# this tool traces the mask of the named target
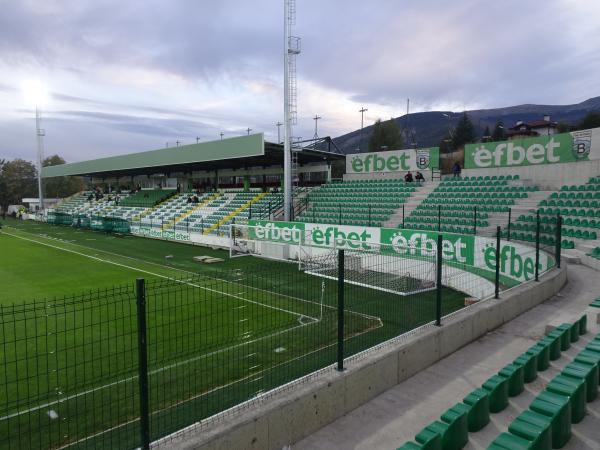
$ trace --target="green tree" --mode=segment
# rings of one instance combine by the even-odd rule
[[[55,177],[51,178],[44,179],[44,191],[48,197],[59,198],[67,197],[84,189],[85,185],[81,177]],[[58,155],[52,155],[44,160],[42,164],[44,167],[65,164],[65,160]]]
[[[557,125],[557,133],[565,133],[571,131],[571,125],[567,122],[563,121],[559,121]]]
[[[451,136],[448,134],[446,134],[439,144],[440,153],[444,154],[445,153],[449,153],[453,151],[452,140]]]
[[[33,163],[20,159],[16,159],[12,161],[0,160],[0,203],[5,211],[9,205],[22,203],[22,199],[28,197],[37,197],[37,170]]]
[[[598,111],[592,111],[587,114],[582,120],[579,124],[579,128],[582,129],[587,129],[600,127],[600,112]]]
[[[485,141],[490,139],[491,133],[489,126],[486,125],[486,127],[483,133],[482,137],[482,141]]]
[[[491,136],[492,141],[502,141],[506,139],[505,129],[503,123],[500,119],[496,124],[494,128],[494,130]]]
[[[373,132],[369,141],[369,152],[375,152],[387,149],[388,150],[401,149],[403,144],[402,140],[401,131],[394,119],[391,119],[387,121],[382,121],[378,118],[373,127]]]
[[[466,112],[465,111],[458,121],[453,134],[452,142],[454,149],[457,149],[464,146],[466,144],[475,142],[476,136],[474,126]]]

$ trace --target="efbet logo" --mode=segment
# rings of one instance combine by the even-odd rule
[[[514,279],[529,281],[535,277],[535,256],[520,255],[516,247],[505,243],[500,250],[500,273]],[[492,271],[496,271],[496,248],[494,243],[488,243],[483,250],[484,261],[487,268]],[[541,261],[537,269],[544,270]]]
[[[408,152],[398,154],[385,156],[381,156],[377,153],[372,153],[362,156],[353,156],[351,162],[352,170],[357,173],[366,172],[399,171],[406,171],[411,170],[410,163],[409,165],[410,155]]]
[[[279,225],[273,222],[269,222],[264,225],[256,224],[254,227],[254,234],[257,239],[264,240],[282,242],[292,244],[300,244],[302,240],[304,228],[299,225]]]
[[[317,227],[312,230],[312,240],[315,245],[327,247],[358,249],[363,249],[367,250],[371,248],[369,241],[372,235],[368,230],[364,229],[360,232],[356,231],[346,231],[334,226],[323,228]]]
[[[436,255],[436,251],[437,243],[435,239],[429,237],[427,233],[414,233],[405,237],[401,230],[391,235],[390,244],[395,252],[402,255],[419,256],[431,257]],[[442,244],[442,259],[465,263],[467,262],[467,245],[460,237],[453,242],[449,240],[443,239]]]
[[[548,163],[555,163],[561,161],[561,156],[558,154],[561,146],[561,141],[550,138],[548,142],[544,145],[541,143],[532,143],[531,145],[524,147],[517,145],[511,142],[498,144],[492,149],[488,149],[484,144],[474,149],[472,156],[475,166],[480,168],[508,166],[529,165],[534,165]]]

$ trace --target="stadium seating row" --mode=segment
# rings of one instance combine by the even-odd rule
[[[415,436],[415,442],[407,442],[397,450],[458,450],[464,448],[469,440],[469,433],[480,431],[490,423],[490,415],[503,411],[508,405],[510,397],[518,397],[524,390],[525,385],[538,379],[538,373],[547,370],[551,362],[560,358],[562,354],[587,331],[587,318],[584,314],[576,323],[566,323],[559,326],[498,372],[469,394],[460,402],[449,409],[437,420],[428,425]],[[600,335],[597,335],[561,372],[551,380],[529,405],[528,409],[524,411],[511,422],[507,431],[501,431],[488,448],[494,450],[513,450],[562,448],[571,438],[571,425],[581,422],[586,412],[586,403],[594,401],[598,394],[600,354]]]
[[[332,224],[382,226],[402,204],[406,202],[419,187],[417,183],[406,183],[402,180],[352,180],[354,181],[329,182],[314,190],[308,194],[308,207],[295,219],[301,222],[318,222]]]

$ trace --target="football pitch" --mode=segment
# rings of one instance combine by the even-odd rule
[[[6,221],[0,235],[0,322],[3,352],[0,368],[6,378],[0,412],[0,448],[136,448],[139,443],[138,322],[134,281],[138,278],[146,279],[146,304],[149,398],[152,440],[159,438],[337,361],[337,281],[302,273],[295,264],[249,257],[230,259],[226,251],[130,236],[119,236],[30,222]],[[346,355],[351,355],[433,320],[435,312],[435,291],[403,297],[359,286],[346,286],[345,333]],[[444,288],[443,314],[462,308],[464,294]],[[223,257],[224,263],[199,266],[191,257],[200,255]]]

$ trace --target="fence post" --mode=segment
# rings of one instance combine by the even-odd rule
[[[441,327],[442,303],[442,266],[443,262],[442,257],[442,247],[443,239],[441,234],[438,234],[437,244],[436,259],[437,257],[436,272],[436,325]]]
[[[509,212],[508,219],[507,236],[507,240],[510,241],[511,223],[512,208],[509,208],[508,214]]]
[[[557,269],[561,267],[561,259],[562,237],[562,216],[558,215],[557,220],[557,225],[555,242],[555,255]]]
[[[476,235],[477,229],[477,206],[474,206],[474,235]]]
[[[500,257],[501,235],[501,227],[497,225],[496,236],[496,256],[495,260],[496,264],[495,271],[495,298],[498,299],[499,297],[499,293],[500,271]]]
[[[344,296],[344,250],[338,250],[338,328],[337,369],[339,371],[344,371]]]
[[[136,303],[137,309],[138,341],[138,369],[140,402],[140,427],[141,449],[146,450],[150,448],[150,428],[148,382],[147,347],[146,324],[145,289],[145,280],[139,277],[136,281],[136,289],[137,299]]]
[[[535,258],[535,281],[539,281],[539,262],[540,240],[540,217],[539,210],[537,210],[536,217],[536,244],[535,249],[536,253]]]
[[[249,215],[248,219],[251,220],[252,218],[252,203],[250,203],[249,208]]]
[[[438,207],[438,232],[442,231],[441,230],[441,204],[439,204]]]
[[[402,227],[404,230],[405,226],[405,205],[403,202],[402,207]]]

